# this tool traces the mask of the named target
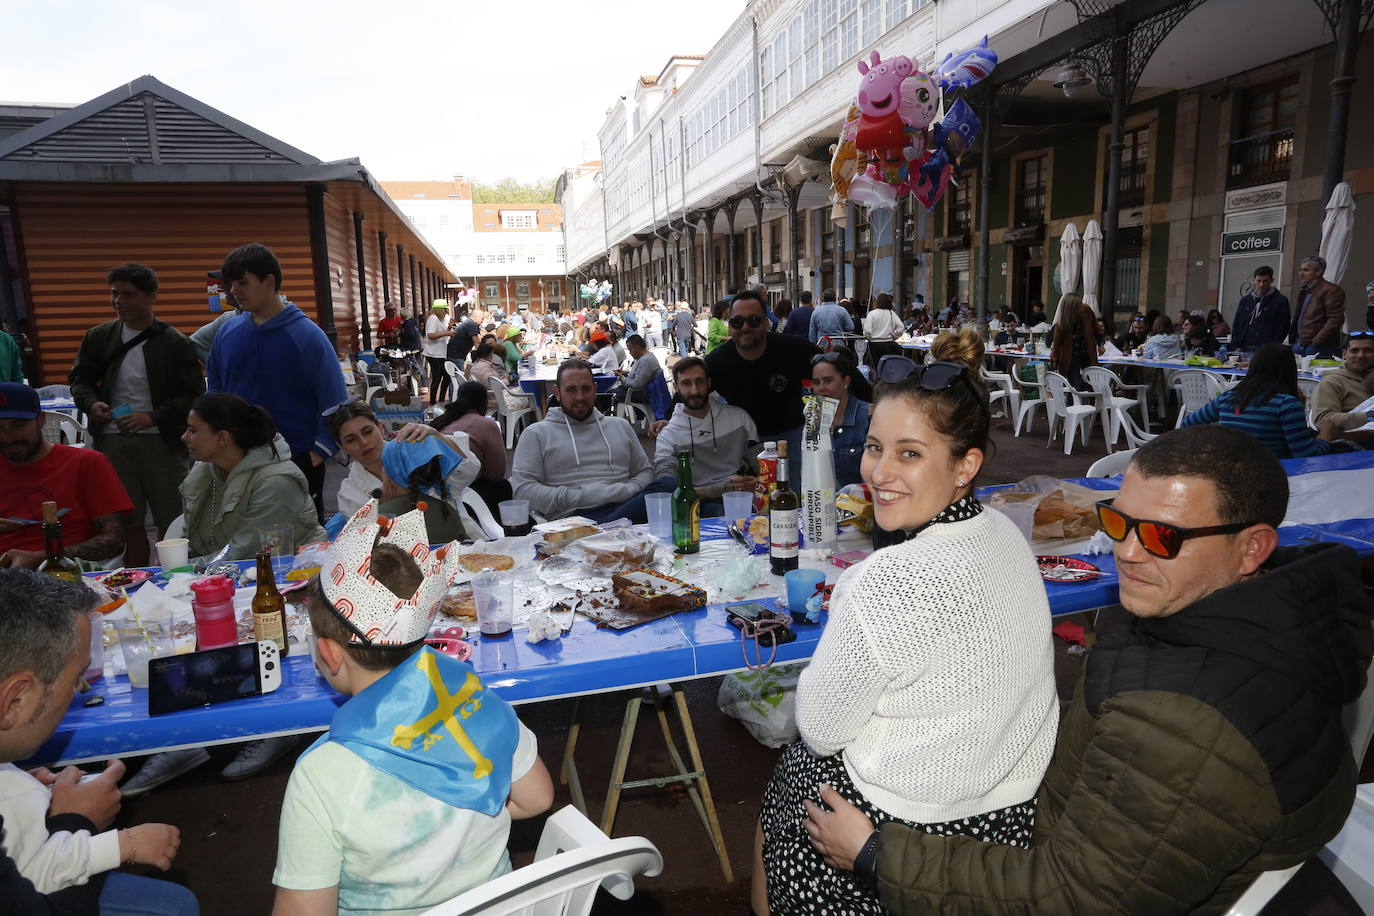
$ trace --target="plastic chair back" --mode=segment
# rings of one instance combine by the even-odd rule
[[[1108,478],[1124,472],[1136,450],[1135,448],[1113,453],[1095,461],[1088,470],[1086,476],[1092,478]]]
[[[546,823],[533,863],[511,872],[427,911],[424,916],[588,916],[600,886],[620,900],[630,900],[634,893],[633,878],[639,875],[654,877],[662,871],[662,855],[652,843],[643,837],[610,839],[575,808],[568,806],[551,816]]]
[[[461,503],[471,514],[475,519],[488,539],[496,540],[504,536],[504,531],[491,512],[489,508],[479,494],[466,486],[461,492]]]

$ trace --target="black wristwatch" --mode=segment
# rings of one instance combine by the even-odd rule
[[[881,847],[881,839],[880,832],[875,830],[868,838],[854,859],[854,877],[862,885],[870,889],[877,889],[877,872],[878,858]]]

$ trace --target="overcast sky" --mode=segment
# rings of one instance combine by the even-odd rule
[[[380,179],[445,179],[457,173],[489,181],[508,175],[527,180],[555,177],[563,167],[599,157],[595,138],[610,102],[632,89],[637,75],[658,72],[672,53],[705,54],[744,7],[744,0],[694,0],[687,4],[597,0],[588,3],[551,0],[386,0],[382,2],[277,0],[240,0],[227,4],[193,0],[140,0],[119,4],[96,0],[0,0],[5,52],[0,55],[0,101],[82,103],[144,73],[323,160],[357,156]]]

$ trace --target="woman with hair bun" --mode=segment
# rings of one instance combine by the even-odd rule
[[[186,536],[193,556],[211,556],[228,547],[225,559],[251,559],[260,549],[260,533],[291,525],[297,546],[327,538],[320,526],[304,475],[290,459],[290,450],[267,411],[232,394],[217,393],[200,396],[191,406],[183,439],[194,465],[181,486]]]
[[[897,820],[932,834],[974,836],[986,842],[1029,848],[1034,826],[1037,789],[1054,749],[1058,717],[1048,605],[1036,562],[1023,535],[1005,515],[984,509],[972,492],[990,444],[988,396],[978,379],[983,344],[969,327],[934,341],[935,362],[924,367],[901,355],[883,358],[862,464],[863,478],[873,492],[876,521],[885,529],[906,531],[908,540],[876,551],[841,574],[832,594],[828,623],[796,690],[796,716],[801,740],[783,751],[762,801],[752,900],[755,913],[885,913],[862,868],[847,873],[827,865],[809,841],[806,825],[817,800],[845,798],[879,824]]]

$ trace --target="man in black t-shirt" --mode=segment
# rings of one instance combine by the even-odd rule
[[[805,339],[770,332],[765,305],[759,293],[745,290],[734,297],[729,317],[730,339],[707,355],[706,360],[715,390],[730,404],[744,409],[752,418],[763,439],[784,439],[795,444],[799,442],[802,419],[802,380],[809,377],[812,357],[819,351]]]
[[[463,311],[453,334],[448,340],[446,358],[461,370],[469,353],[480,340],[481,329],[466,311]]]

